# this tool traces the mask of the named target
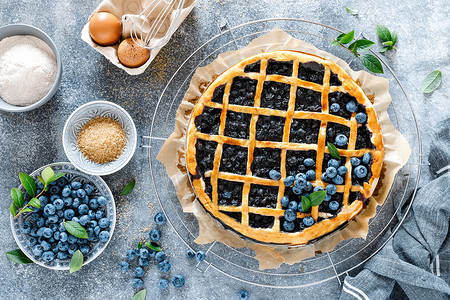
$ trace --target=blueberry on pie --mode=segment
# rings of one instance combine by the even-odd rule
[[[248,238],[265,243],[293,245],[307,244],[343,226],[361,212],[376,186],[380,175],[384,152],[382,131],[373,106],[362,90],[349,75],[333,62],[310,54],[293,51],[277,51],[255,55],[241,61],[218,76],[206,89],[194,108],[187,130],[187,167],[197,197],[208,212],[228,228]],[[315,200],[305,204],[315,191],[326,197],[320,203]],[[334,145],[333,152],[328,149],[330,144]]]

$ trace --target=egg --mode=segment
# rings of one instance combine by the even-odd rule
[[[92,16],[89,22],[89,29],[90,35],[95,42],[103,46],[107,46],[112,45],[118,42],[121,36],[122,32],[122,27],[121,23],[116,16],[110,13],[106,12],[99,12]]]
[[[150,51],[147,49],[140,46],[134,42],[132,38],[127,38],[121,42],[118,48],[118,58],[121,63],[126,66],[131,68],[135,68],[140,66],[144,64],[148,60],[150,56]],[[142,43],[141,39],[137,43]]]

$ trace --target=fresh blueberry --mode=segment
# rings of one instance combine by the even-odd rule
[[[88,239],[78,239],[77,242],[79,245],[83,245],[88,243],[88,241],[93,241],[92,235],[92,231],[89,231],[89,227],[87,230],[88,235]]]
[[[364,113],[361,112],[356,114],[355,118],[357,122],[357,123],[364,124],[367,120],[367,115]]]
[[[332,196],[328,194],[326,194],[324,200],[326,202],[330,201]]]
[[[360,159],[356,158],[357,157],[352,157],[350,161],[353,166],[359,166],[361,162]]]
[[[143,268],[139,266],[140,267],[136,267],[134,271],[134,276],[137,277],[143,277],[145,273],[145,272]]]
[[[85,255],[89,253],[90,249],[89,245],[85,244],[82,245],[81,244],[79,248],[82,254]]]
[[[51,232],[54,232],[58,230],[58,224],[52,224],[48,227],[53,231]]]
[[[85,190],[80,188],[80,189],[77,190],[77,198],[78,196],[81,200],[81,198],[85,198],[86,196],[87,195]]]
[[[335,138],[335,142],[337,146],[341,147],[345,146],[348,141],[348,138],[343,134],[338,134]]]
[[[312,217],[308,216],[304,218],[303,219],[303,223],[305,226],[309,226],[308,227],[313,225],[314,223],[314,219]]]
[[[53,203],[55,207],[57,210],[61,210],[64,206],[64,204],[63,200],[59,199],[56,199]]]
[[[155,242],[159,241],[161,237],[161,233],[160,232],[157,228],[154,228],[150,231],[149,236],[150,240],[154,242]]]
[[[95,217],[95,212],[93,210],[89,210],[87,215],[88,215],[91,220],[94,219],[95,219],[96,215]]]
[[[41,207],[45,207],[49,202],[49,200],[47,196],[43,196],[43,195],[38,198],[41,204]]]
[[[245,290],[240,290],[238,296],[239,296],[239,300],[248,300],[249,298],[249,293]]]
[[[306,179],[309,180],[314,180],[316,176],[316,174],[314,170],[308,170],[306,173]]]
[[[109,239],[110,235],[108,231],[101,231],[99,234],[99,240],[102,242],[107,242]]]
[[[70,197],[75,198],[77,198],[77,195],[76,190],[72,190],[70,196]]]
[[[206,253],[204,251],[200,250],[201,251],[197,251],[195,257],[198,262],[203,262],[201,261],[205,260],[206,256]]]
[[[96,226],[95,228],[94,226],[94,234],[97,236],[99,236],[101,230],[100,226]]]
[[[303,162],[303,164],[307,167],[311,167],[315,165],[315,163],[313,159],[311,158],[306,158]]]
[[[138,262],[139,264],[139,266],[143,267],[143,268],[149,265],[149,262],[148,258],[144,258],[140,257]]]
[[[49,216],[47,220],[49,224],[53,224],[58,222],[59,218],[60,217],[56,214]]]
[[[71,207],[73,203],[73,199],[70,197],[67,197],[63,198],[64,205],[67,207]]]
[[[100,210],[98,210],[95,214],[95,218],[98,220],[102,219],[104,216],[104,212]]]
[[[309,192],[313,190],[313,186],[311,182],[307,182],[306,186],[304,188],[305,191]]]
[[[100,206],[102,206],[106,205],[107,201],[105,197],[101,196],[97,198],[97,201]]]
[[[287,176],[284,180],[283,182],[285,186],[289,187],[293,185],[295,181],[295,178],[292,176]]]
[[[161,290],[164,290],[168,287],[169,283],[167,279],[160,279],[158,285]]]
[[[346,109],[347,111],[352,113],[357,111],[357,105],[355,101],[349,101],[346,105]]]
[[[295,222],[284,221],[283,224],[283,229],[286,231],[293,231],[295,226],[294,223]]]
[[[49,242],[44,240],[44,242],[43,240],[40,244],[42,245],[44,251],[49,251],[51,248],[51,244]]]
[[[68,258],[68,254],[67,252],[59,251],[57,253],[57,258],[61,260],[64,260]]]
[[[179,288],[183,286],[184,286],[185,282],[185,281],[184,277],[180,275],[177,275],[172,278],[172,282],[174,286]]]
[[[330,111],[335,113],[339,111],[340,109],[340,105],[337,103],[333,103],[332,105],[331,103],[330,110]]]
[[[163,261],[166,257],[166,255],[164,251],[159,251],[161,252],[157,252],[155,256],[155,259],[160,262],[161,261]]]
[[[44,186],[39,180],[37,183],[37,188],[38,188],[42,190],[44,187]]]
[[[171,265],[169,261],[167,260],[165,260],[158,263],[158,268],[161,272],[165,273],[169,271],[171,267]]]
[[[304,173],[300,172],[301,173],[297,173],[295,176],[295,179],[296,181],[301,178],[306,179],[306,175]]]
[[[72,191],[70,188],[66,187],[62,190],[61,195],[64,197],[69,197],[71,195],[71,191]]]
[[[55,214],[56,210],[54,205],[50,203],[48,204],[44,207],[44,213],[49,214],[47,215],[51,215]]]
[[[104,218],[100,219],[98,223],[100,227],[104,229],[105,228],[109,227],[110,223],[110,220],[107,218]]]
[[[300,195],[302,192],[302,188],[300,186],[296,185],[294,185],[293,189],[292,187],[292,192],[297,195]]]
[[[38,232],[38,229],[34,227],[33,227],[30,232],[30,235],[33,237],[38,237],[37,230]]]
[[[69,244],[73,244],[77,242],[78,240],[78,238],[70,234],[69,233],[67,241]]]
[[[281,177],[281,173],[275,170],[270,170],[269,173],[269,177],[274,180],[279,180]]]
[[[156,251],[152,249],[148,249],[149,253],[149,257],[154,258],[157,252]]]
[[[92,209],[96,209],[100,206],[99,205],[97,201],[97,199],[93,198],[89,200],[89,207]]]
[[[69,248],[69,243],[67,242],[62,242],[61,240],[57,243],[58,247],[58,250],[63,251],[67,251]]]
[[[288,206],[288,208],[294,210],[294,211],[298,209],[298,203],[295,201],[291,201]]]
[[[74,198],[72,203],[72,207],[75,209],[79,207],[81,204],[81,200],[78,198]]]
[[[90,200],[89,196],[84,196],[86,197],[81,197],[80,199],[82,203],[83,204],[84,204],[88,205]]]
[[[187,249],[186,252],[186,257],[189,258],[194,258],[195,256],[195,252],[193,250],[189,249]]]
[[[50,197],[50,202],[53,203],[56,199],[60,199],[60,196],[57,194],[53,195]]]
[[[305,178],[301,177],[297,177],[295,181],[295,184],[302,188],[305,186],[306,186],[306,181],[307,183],[306,176],[305,174]],[[303,174],[302,172],[301,174]]]
[[[64,176],[60,178],[56,181],[56,183],[59,187],[63,187],[67,185],[68,181],[66,177]]]
[[[69,255],[73,255],[78,249],[78,244],[70,244],[68,248],[68,251]]]
[[[337,175],[337,171],[335,167],[328,167],[326,170],[326,174],[328,178],[332,179],[333,178]]]
[[[133,287],[137,289],[141,288],[143,286],[143,282],[142,279],[138,278],[134,278],[133,281]]]
[[[51,186],[50,185],[49,190],[50,194],[55,195],[60,193],[61,189],[59,186],[55,185]]]
[[[290,209],[286,209],[288,210],[285,210],[284,215],[285,219],[290,222],[292,222],[297,218],[297,214],[294,210]]]
[[[60,238],[61,232],[59,231],[55,231],[53,234],[53,238],[58,241],[60,240]]]
[[[58,253],[59,251],[58,247],[57,242],[55,242],[51,244],[52,248],[52,250],[54,253]]]
[[[76,190],[80,189],[82,186],[82,184],[80,182],[76,181],[72,181],[71,184],[72,188]]]
[[[78,211],[80,215],[83,215],[88,213],[89,209],[89,208],[86,204],[82,204],[78,207]]]
[[[20,226],[20,231],[25,234],[29,234],[31,230],[31,224],[28,222],[23,222]]]
[[[318,186],[314,187],[314,191],[313,189],[314,192],[323,190],[325,189],[321,186]]]
[[[49,228],[45,228],[43,232],[43,236],[46,238],[50,238],[53,234],[53,231]]]
[[[93,185],[87,183],[83,185],[85,186],[83,187],[86,192],[87,195],[91,195],[93,193],[95,189]]]
[[[345,175],[348,171],[347,167],[343,166],[341,166],[337,168],[337,171],[338,175],[342,175],[341,176]]]
[[[148,258],[149,254],[148,250],[144,248],[141,248],[139,251],[139,256],[142,258]]]
[[[98,224],[96,220],[91,220],[91,221],[87,223],[87,226],[94,228],[97,226],[98,226]]]
[[[333,211],[334,211],[338,210],[340,205],[339,204],[337,201],[330,201],[329,204],[329,209]]]
[[[321,180],[325,182],[329,182],[327,181],[332,180],[326,175],[328,174],[324,173],[321,175]]]
[[[283,207],[287,207],[289,205],[289,201],[288,197],[284,196],[283,196],[280,201],[282,206]]]
[[[337,188],[334,184],[330,184],[326,186],[326,188],[327,194],[331,196],[332,195],[336,194],[337,190]]]
[[[366,165],[367,165],[371,162],[372,158],[372,157],[371,153],[365,153],[362,158],[362,163]]]
[[[127,259],[131,261],[132,260],[136,257],[136,252],[134,250],[130,249],[129,248],[126,252]]]
[[[49,262],[53,261],[55,257],[55,253],[52,251],[47,251],[42,254],[42,258],[45,262]]]
[[[340,163],[338,160],[334,159],[330,159],[327,164],[328,167],[333,167],[337,169],[339,167]]]
[[[354,174],[355,172],[356,177],[361,178],[367,177],[366,176],[368,172],[366,167],[362,165],[359,165],[361,166],[357,166],[354,170]]]
[[[62,242],[66,242],[68,240],[68,236],[66,232],[61,232],[60,235],[60,241]]]
[[[79,223],[79,218],[77,217],[73,217],[71,221],[73,221]]]
[[[165,215],[161,212],[160,212],[155,215],[154,220],[157,225],[161,225],[165,224],[167,220]]]
[[[225,191],[227,192],[224,192],[222,196],[223,196],[223,198],[227,199],[231,199],[232,196],[231,192]]]
[[[44,233],[44,231],[46,228],[47,227],[42,227],[37,230],[37,235],[40,237],[42,237]]]
[[[27,246],[31,248],[32,247],[35,245],[36,245],[37,241],[38,240],[34,237],[30,236],[29,238],[28,236],[27,242]]]

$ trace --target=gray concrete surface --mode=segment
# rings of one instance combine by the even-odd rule
[[[346,31],[354,29],[380,44],[376,36],[375,25],[380,23],[398,31],[398,49],[383,56],[402,82],[412,102],[422,136],[423,157],[425,164],[433,127],[436,123],[449,116],[448,92],[450,85],[449,42],[450,22],[450,9],[446,1],[396,1],[376,0],[368,2],[356,1],[319,1],[269,0],[261,1],[201,0],[145,73],[138,76],[130,76],[114,66],[80,39],[80,32],[88,17],[99,1],[86,1],[62,0],[58,1],[0,0],[0,25],[15,23],[27,23],[41,28],[53,38],[61,51],[64,71],[61,87],[54,98],[41,108],[31,112],[16,114],[0,114],[0,171],[0,299],[131,299],[135,291],[131,286],[132,272],[122,273],[117,266],[127,249],[146,236],[155,213],[160,209],[151,180],[148,158],[148,149],[140,148],[127,166],[118,173],[104,177],[116,197],[118,220],[113,239],[103,254],[93,262],[75,274],[51,271],[36,265],[15,265],[8,261],[3,253],[17,247],[10,231],[9,220],[10,189],[18,185],[18,172],[30,172],[43,165],[57,161],[67,161],[61,144],[61,135],[65,120],[74,109],[91,100],[108,100],[123,106],[134,119],[140,135],[148,135],[157,100],[174,70],[197,47],[218,33],[218,25],[225,17],[231,26],[262,18],[277,17],[297,18],[324,23]],[[335,299],[341,293],[338,279],[299,289],[275,289],[246,284],[212,270],[202,273],[197,271],[194,263],[184,258],[185,245],[167,225],[163,230],[162,243],[170,254],[172,263],[172,275],[179,273],[186,277],[186,285],[179,290],[171,286],[166,292],[160,292],[156,285],[161,275],[154,264],[149,268],[144,281],[150,299],[237,299],[237,293],[242,287],[249,291],[252,299]],[[412,116],[403,99],[396,108],[401,131],[405,133],[413,149],[413,163],[418,161],[418,145]],[[434,69],[441,69],[444,77],[442,86],[431,95],[421,95],[420,88],[422,79]],[[137,184],[135,191],[127,197],[119,196],[120,189],[135,177]],[[358,8],[360,13],[357,18],[344,12],[347,6]],[[431,179],[425,166],[419,185],[423,185]],[[298,24],[298,30],[309,30],[305,24]],[[449,259],[445,258],[441,262],[448,270]],[[277,283],[283,283],[283,278],[278,278]],[[399,91],[392,91],[393,95],[399,95]]]

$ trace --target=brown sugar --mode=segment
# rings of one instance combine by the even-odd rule
[[[85,157],[99,164],[104,164],[118,159],[124,150],[126,143],[126,134],[121,124],[117,121],[109,117],[103,117],[97,116],[86,123],[81,129],[78,135],[77,140],[78,146]]]

